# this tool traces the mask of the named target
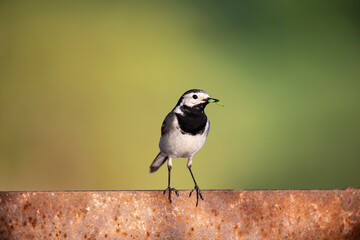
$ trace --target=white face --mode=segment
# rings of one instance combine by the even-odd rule
[[[182,101],[180,105],[185,105],[189,107],[192,107],[201,103],[207,102],[209,98],[209,95],[205,92],[198,92],[194,93],[189,93],[184,96],[183,97]]]

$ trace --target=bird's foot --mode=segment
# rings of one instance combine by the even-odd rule
[[[164,190],[163,194],[165,194],[167,190],[168,192],[169,190],[169,194],[168,198],[170,202],[171,203],[172,203],[171,194],[171,193],[173,190],[178,198],[179,196],[178,190],[174,189],[176,188],[171,188],[170,185],[168,188]]]
[[[199,202],[199,198],[201,198],[203,201],[204,199],[200,190],[198,186],[199,185],[195,185],[194,189],[190,192],[189,196],[190,198],[192,194],[196,189],[196,195],[197,199],[196,206],[197,207]]]

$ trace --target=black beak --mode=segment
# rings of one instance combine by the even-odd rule
[[[220,100],[213,98],[208,98],[207,101],[209,103],[215,102],[219,102]]]

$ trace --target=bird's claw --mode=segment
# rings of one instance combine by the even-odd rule
[[[196,195],[197,199],[196,206],[197,207],[199,202],[199,198],[201,198],[201,200],[205,200],[204,199],[200,190],[198,186],[199,185],[195,185],[194,189],[190,192],[189,196],[190,198],[192,194],[196,189]]]
[[[171,188],[170,185],[168,188],[163,191],[164,196],[167,190],[168,192],[169,190],[169,194],[168,198],[170,203],[172,203],[171,194],[171,193],[173,190],[178,198],[179,196],[178,190],[174,189],[176,188]]]

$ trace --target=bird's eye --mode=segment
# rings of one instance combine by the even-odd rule
[[[194,98],[192,99],[197,99],[199,97],[196,95],[191,96]]]

